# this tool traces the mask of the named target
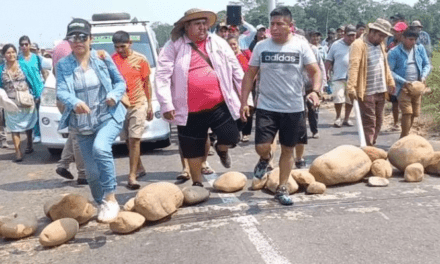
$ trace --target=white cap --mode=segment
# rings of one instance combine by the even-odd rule
[[[257,32],[258,31],[263,28],[266,29],[266,27],[264,25],[260,24],[256,27]]]

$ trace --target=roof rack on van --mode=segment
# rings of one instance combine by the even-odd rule
[[[149,23],[149,21],[100,21],[98,22],[94,21],[89,23],[93,26],[96,26],[119,25],[134,24],[132,25],[140,24],[144,26],[146,26],[147,23]]]

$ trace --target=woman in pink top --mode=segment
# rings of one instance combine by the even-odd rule
[[[205,148],[208,129],[211,128],[216,135],[218,140],[215,149],[223,165],[228,169],[231,165],[231,159],[228,152],[229,148],[235,146],[239,140],[239,132],[235,120],[239,119],[241,84],[243,76],[243,71],[233,52],[224,40],[214,34],[209,34],[207,30],[215,24],[217,17],[215,13],[198,9],[191,9],[176,23],[171,33],[171,41],[167,42],[159,56],[156,74],[156,94],[161,107],[161,111],[165,119],[178,126],[179,145],[184,158],[188,159],[193,185],[203,187],[201,170],[203,161],[206,155]]]
[[[230,37],[227,41],[237,58],[244,72],[247,72],[249,68],[248,64],[251,58],[252,54],[253,53],[249,50],[241,50],[239,45],[238,38],[236,37]],[[247,142],[249,141],[252,128],[253,118],[253,113],[254,111],[253,106],[250,111],[250,115],[248,118],[246,123],[243,123],[241,120],[238,122],[239,126],[240,131],[241,129],[242,135],[242,140],[243,142]],[[255,94],[250,95],[254,98]]]

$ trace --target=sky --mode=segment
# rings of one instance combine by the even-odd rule
[[[12,43],[17,45],[19,37],[23,35],[28,35],[32,42],[36,42],[42,47],[52,48],[54,41],[64,38],[67,25],[73,17],[79,18],[90,19],[92,15],[96,13],[113,12],[120,12],[122,11],[130,13],[132,17],[136,17],[140,20],[146,20],[152,22],[159,21],[165,23],[172,24],[182,17],[187,9],[196,8],[208,9],[217,12],[225,9],[230,0],[72,0],[68,1],[64,0],[0,0],[0,43]],[[398,0],[395,2],[400,2],[412,5],[419,0]],[[297,2],[294,0],[279,0],[289,5],[291,5]]]

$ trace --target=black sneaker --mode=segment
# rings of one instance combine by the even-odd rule
[[[217,145],[218,144],[215,144],[214,148],[220,158],[222,165],[226,168],[230,168],[231,166],[231,158],[228,152],[229,151],[222,151],[218,150]]]
[[[296,159],[295,164],[295,165],[297,169],[305,168],[306,167],[306,163],[304,159],[302,159],[298,161]]]
[[[78,178],[77,180],[77,184],[80,185],[88,185],[88,183],[87,179],[83,178]]]
[[[293,202],[290,196],[286,185],[279,185],[276,191],[275,198],[276,199],[283,205],[293,205]]]
[[[272,170],[271,166],[269,164],[270,158],[266,160],[261,158],[257,164],[254,169],[254,177],[260,179],[262,179],[266,173]]]
[[[62,177],[68,179],[74,179],[74,177],[67,169],[59,167],[59,168],[56,169],[56,173]]]

